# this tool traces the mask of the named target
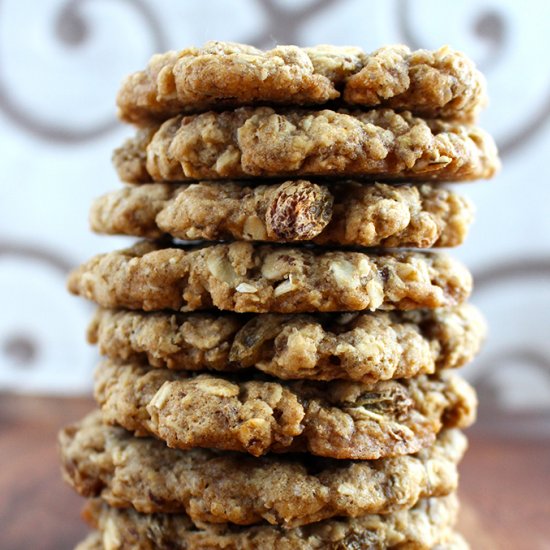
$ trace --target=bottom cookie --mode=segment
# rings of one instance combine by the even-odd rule
[[[430,550],[470,550],[469,546],[459,533],[449,530],[444,533],[439,541]],[[75,547],[75,550],[121,550],[126,547],[120,546],[112,546],[106,545],[100,532],[93,532],[83,541]],[[328,546],[324,546],[325,550],[381,550],[385,547],[361,546],[353,545],[343,546],[336,542],[336,545]],[[225,546],[223,550],[243,550],[247,548],[254,548],[258,550],[258,547],[236,546]],[[284,550],[308,548],[323,548],[320,546],[309,547],[291,546],[285,547],[278,547]],[[399,546],[399,550],[413,550],[424,549],[424,547]],[[208,547],[193,547],[197,550],[203,549],[216,550],[221,547],[210,546]],[[171,547],[171,550],[182,550],[186,547]],[[142,548],[151,548],[150,546],[144,547],[134,547],[133,548],[139,550]]]
[[[100,497],[114,507],[133,508],[143,513],[186,513],[194,523],[207,523],[248,525],[268,523],[290,528],[339,517],[358,517],[370,514],[386,514],[410,508],[421,499],[447,496],[457,488],[457,466],[466,448],[465,436],[455,430],[446,430],[440,433],[434,445],[414,455],[368,461],[345,461],[302,455],[270,455],[260,458],[229,452],[221,453],[203,449],[184,451],[169,448],[162,442],[149,438],[137,438],[125,430],[104,425],[99,414],[94,412],[80,423],[68,427],[61,432],[60,439],[64,479],[84,497]]]
[[[336,519],[287,530],[269,525],[254,526],[245,528],[227,525],[203,525],[197,528],[186,515],[164,514],[141,514],[133,510],[112,508],[98,499],[89,501],[83,516],[98,531],[78,546],[78,550],[153,550],[157,549],[236,550],[311,550],[324,549],[343,550],[407,548],[418,550],[468,548],[454,534],[452,529],[456,521],[458,506],[455,494],[446,497],[421,500],[413,509],[385,515],[368,515],[353,519]]]

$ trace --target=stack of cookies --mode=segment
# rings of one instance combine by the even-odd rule
[[[114,163],[122,181],[132,184],[98,199],[91,209],[91,223],[95,232],[136,236],[144,239],[126,250],[99,255],[70,274],[69,290],[100,305],[88,334],[105,358],[96,371],[95,397],[101,409],[60,434],[65,479],[89,501],[84,515],[96,530],[79,549],[300,549],[465,548],[465,542],[455,533],[457,466],[467,446],[461,431],[475,420],[475,391],[452,371],[473,359],[485,334],[483,318],[467,301],[472,285],[470,273],[449,255],[424,249],[460,245],[472,220],[472,204],[441,183],[492,177],[499,163],[491,136],[472,125],[486,98],[483,78],[468,59],[451,49],[411,51],[405,46],[384,47],[369,55],[356,48],[323,46],[303,49],[287,45],[264,52],[248,46],[213,42],[204,47],[156,55],[145,70],[127,77],[117,98],[122,120],[138,125],[137,134],[114,153]]]

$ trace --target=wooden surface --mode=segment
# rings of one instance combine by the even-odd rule
[[[93,407],[92,400],[29,398],[0,395],[0,550],[63,550],[72,548],[88,531],[78,518],[82,502],[60,479],[55,437],[59,427],[82,416]],[[550,550],[550,440],[508,439],[488,436],[491,430],[471,432],[470,449],[461,467],[461,496],[463,504],[460,528],[474,550]]]

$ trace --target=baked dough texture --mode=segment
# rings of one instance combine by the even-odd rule
[[[486,334],[486,324],[480,312],[469,303],[447,309],[338,314],[298,315],[260,314],[251,316],[225,313],[147,313],[138,311],[98,309],[88,329],[88,342],[98,345],[100,353],[118,361],[127,361],[178,370],[234,372],[253,367],[280,379],[353,380],[367,384],[394,378],[405,378],[460,367],[472,360],[479,350]]]
[[[426,50],[412,51],[405,45],[386,46],[368,54],[358,48],[323,45],[309,48],[282,45],[266,52],[243,44],[211,41],[201,48],[189,48],[153,56],[146,69],[125,77],[117,98],[120,117],[127,122],[145,124],[181,113],[192,113],[216,108],[255,104],[318,105],[339,99],[349,104],[370,107],[382,106],[412,111],[421,116],[473,121],[486,102],[485,82],[482,75],[465,55],[446,46],[434,51]]]
[[[236,110],[175,117],[158,126],[141,130],[113,153],[113,161],[121,180],[131,183],[253,178],[262,177],[324,177],[430,181],[467,181],[492,177],[499,167],[497,149],[490,135],[478,127],[440,120],[417,118],[407,111],[399,113],[389,109],[378,109],[366,112],[339,110],[275,110],[269,107],[242,108]]]
[[[108,550],[156,550],[160,549],[233,550],[342,550],[382,548],[394,549],[413,548],[417,550],[430,550],[448,540],[457,517],[458,507],[457,497],[453,494],[445,497],[422,500],[412,509],[385,515],[368,515],[357,518],[338,518],[287,530],[268,525],[238,527],[228,524],[195,526],[185,514],[164,514],[144,515],[129,509],[112,508],[97,499],[88,502],[83,515],[92,527],[98,529],[100,536],[96,547]],[[447,549],[455,547],[443,546]]]
[[[250,187],[243,183],[229,182],[224,183],[204,182],[189,185],[151,184],[128,186],[100,197],[94,202],[90,212],[91,227],[96,233],[119,234],[155,239],[167,234],[179,239],[216,241],[233,240],[279,242],[310,241],[322,245],[425,248],[457,246],[463,242],[473,219],[473,205],[469,200],[445,188],[427,185],[417,186],[411,185],[395,186],[379,183],[369,185],[353,182],[329,185],[317,184],[304,179],[276,184]]]
[[[189,311],[215,308],[239,312],[282,313],[410,309],[448,307],[464,302],[472,290],[472,276],[461,263],[442,253],[395,251],[377,254],[361,252],[263,245],[240,242],[192,248],[152,242],[140,242],[128,249],[97,255],[72,272],[68,280],[68,287],[71,292],[92,300],[103,307],[121,307],[148,311],[161,310]]]
[[[415,454],[373,461],[342,461],[304,455],[269,456],[257,458],[236,453],[197,449],[186,451],[168,448],[164,443],[152,438],[137,438],[123,429],[104,425],[100,413],[94,412],[79,423],[65,428],[60,434],[60,446],[65,480],[85,497],[100,497],[111,506],[125,508],[132,507],[143,513],[186,513],[195,524],[199,522],[250,525],[263,522],[291,528],[335,517],[356,517],[368,514],[388,513],[410,508],[423,498],[445,496],[455,491],[458,479],[457,466],[466,448],[466,438],[457,430],[446,430],[440,433],[434,445]]]
[[[153,435],[174,448],[189,449],[198,447],[245,452],[257,456],[272,452],[307,452],[314,455],[342,459],[375,459],[414,453],[432,444],[441,428],[467,428],[475,419],[477,400],[473,387],[456,375],[447,373],[432,377],[420,376],[404,381],[385,381],[372,385],[343,381],[329,383],[306,381],[283,382],[270,379],[248,379],[201,374],[197,376],[165,369],[154,369],[133,364],[117,364],[105,360],[96,370],[95,396],[106,422],[120,425],[138,435]]]

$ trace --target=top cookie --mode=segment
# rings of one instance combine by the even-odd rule
[[[484,78],[466,56],[445,46],[435,51],[423,50],[412,51],[405,45],[386,46],[368,54],[359,48],[322,45],[310,48],[279,46],[266,52],[247,45],[212,41],[201,48],[189,48],[153,56],[146,69],[129,75],[124,81],[117,97],[120,118],[141,125],[165,119],[180,113],[194,113],[218,107],[233,107],[256,104],[299,105],[318,105],[341,98],[347,104],[369,107],[384,106],[400,110],[409,110],[419,115],[472,122],[486,101]]]

